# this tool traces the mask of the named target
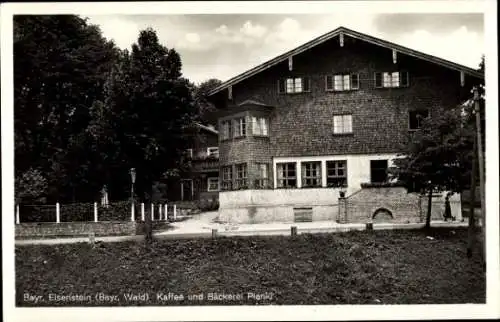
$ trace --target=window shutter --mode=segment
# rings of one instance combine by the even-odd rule
[[[306,92],[310,92],[310,78],[308,77],[304,77],[302,81],[303,81],[303,91]]]
[[[409,85],[409,73],[406,71],[402,71],[401,74],[401,86],[404,87],[408,87]]]
[[[333,90],[333,76],[331,75],[326,75],[325,78],[325,90],[328,91],[329,91]]]
[[[279,79],[278,82],[278,93],[285,93],[285,80],[283,79]]]
[[[380,72],[376,72],[375,74],[374,72],[375,84],[375,88],[381,88],[382,86],[382,74]]]
[[[351,89],[359,89],[359,74],[352,74],[351,77]]]

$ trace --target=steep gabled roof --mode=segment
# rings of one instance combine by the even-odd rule
[[[211,96],[230,86],[234,85],[275,65],[288,59],[288,57],[299,54],[331,39],[341,34],[373,44],[390,49],[394,50],[398,52],[437,64],[478,78],[484,78],[484,74],[474,69],[437,57],[427,54],[402,46],[381,39],[348,29],[344,27],[340,27],[332,31],[310,41],[300,46],[274,58],[226,81],[208,93],[208,96]]]
[[[195,122],[195,125],[200,128],[204,130],[212,133],[218,135],[219,133],[218,131],[211,127],[207,126],[204,125],[198,122]]]

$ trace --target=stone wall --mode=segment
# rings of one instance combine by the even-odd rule
[[[136,222],[65,222],[61,223],[23,223],[15,225],[15,237],[25,237],[36,238],[54,236],[68,237],[69,236],[87,236],[91,233],[94,232],[96,236],[130,235],[136,235]]]
[[[294,208],[312,208],[312,217],[313,221],[327,220],[334,220],[338,212],[337,206],[339,193],[339,189],[335,188],[309,188],[305,189],[274,189],[252,190],[226,191],[220,193],[219,198],[220,202],[219,219],[224,222],[237,223],[255,223],[278,222],[294,222]]]
[[[412,223],[425,222],[427,211],[428,199],[415,193],[407,193],[406,189],[401,187],[375,187],[373,188],[364,188],[350,196],[339,200],[339,206],[338,221],[344,223],[362,223],[382,220],[387,222],[404,223]],[[431,221],[444,220],[443,216],[445,204],[444,197],[446,193],[437,194],[432,198]],[[455,195],[450,198],[450,203],[452,214],[459,222],[462,218],[461,213],[460,195]],[[383,212],[393,216],[386,216],[382,219],[376,217],[381,216]]]

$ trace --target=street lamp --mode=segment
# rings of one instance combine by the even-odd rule
[[[135,167],[130,169],[131,181],[131,215],[132,221],[135,221],[135,213],[134,196],[134,185],[136,177]]]

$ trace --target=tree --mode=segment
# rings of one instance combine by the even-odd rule
[[[16,204],[25,203],[36,204],[43,203],[46,201],[47,187],[47,181],[39,170],[31,168],[20,176],[15,178],[15,188]]]
[[[470,166],[473,159],[472,150],[474,135],[473,127],[465,119],[462,106],[432,112],[432,116],[422,120],[422,125],[409,141],[405,150],[395,162],[395,166],[389,170],[394,177],[405,185],[409,191],[416,191],[428,196],[428,203],[425,228],[429,230],[432,208],[432,193],[436,190],[444,190],[454,192],[461,192],[468,184]]]
[[[88,197],[89,185],[99,176],[92,176],[90,157],[93,151],[88,148],[88,138],[85,132],[90,120],[90,109],[97,100],[103,100],[103,86],[118,51],[113,43],[103,38],[99,29],[95,26],[87,24],[86,19],[73,15],[15,15],[14,21],[14,89],[15,169],[16,176],[21,176],[32,167],[37,169],[48,181],[48,200],[67,200],[75,197],[75,191],[79,186],[84,197]]]
[[[107,87],[106,107],[110,109],[110,115],[120,148],[119,167],[122,169],[117,176],[128,176],[126,169],[133,167],[137,169],[137,193],[147,199],[151,197],[153,183],[168,175],[173,170],[183,166],[180,162],[182,154],[189,144],[185,131],[191,125],[196,115],[196,107],[193,100],[188,81],[182,77],[181,69],[182,65],[179,54],[174,50],[161,45],[155,31],[149,28],[140,32],[137,43],[133,44],[131,53],[123,53],[119,66],[115,69]]]
[[[207,80],[203,82],[198,85],[193,85],[193,95],[196,105],[198,109],[198,120],[204,124],[208,124],[217,125],[216,107],[212,103],[207,100],[206,96],[210,91],[214,89],[222,83],[220,80],[212,78]]]

